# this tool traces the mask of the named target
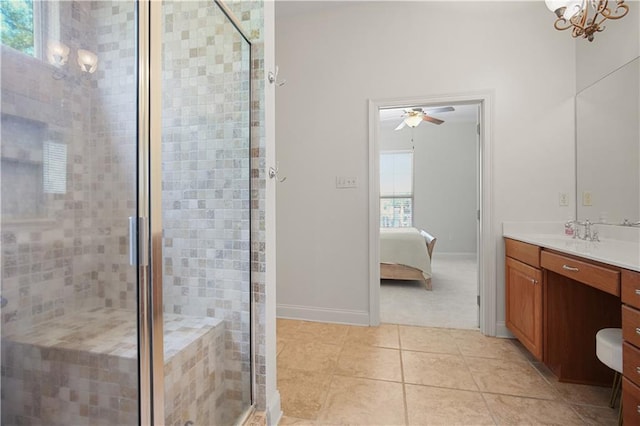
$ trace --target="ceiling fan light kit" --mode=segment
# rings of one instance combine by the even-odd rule
[[[454,107],[448,106],[446,107],[431,108],[426,111],[422,108],[406,108],[403,115],[404,119],[394,130],[399,130],[406,126],[413,128],[417,127],[423,120],[438,125],[444,123],[444,121],[427,114],[427,112],[432,113],[437,113],[455,111]]]
[[[411,112],[405,119],[405,123],[410,127],[416,127],[422,122],[423,118],[421,114],[415,112]]]
[[[580,37],[585,38],[591,42],[593,41],[595,33],[603,31],[606,28],[602,25],[607,19],[616,20],[626,16],[629,10],[629,6],[624,4],[624,0],[619,0],[611,1],[611,7],[609,6],[610,0],[545,0],[546,5],[550,11],[554,12],[557,18],[553,26],[558,30],[563,30],[572,29],[572,36],[576,38]],[[589,17],[591,9],[593,12],[593,17]]]

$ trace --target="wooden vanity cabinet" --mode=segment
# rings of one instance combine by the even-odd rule
[[[544,302],[544,363],[561,382],[610,386],[613,379],[613,372],[596,357],[596,335],[599,330],[605,328],[617,328],[621,326],[620,280],[621,272],[618,268],[583,258],[544,249],[541,254],[541,267],[544,273],[545,287]]]
[[[505,239],[506,259],[505,263],[506,319],[506,326],[531,353],[537,360],[542,360],[543,354],[543,276],[540,266],[540,247],[510,239]]]
[[[640,424],[640,273],[627,270],[622,271],[621,295],[623,304],[622,309],[623,355],[623,418],[625,424]]]
[[[542,361],[560,381],[573,383],[607,385],[611,384],[611,371],[597,359],[595,352],[595,335],[599,329],[610,327],[620,327],[621,321],[620,296],[621,292],[620,268],[562,253],[505,237],[505,296],[506,326],[537,360]]]

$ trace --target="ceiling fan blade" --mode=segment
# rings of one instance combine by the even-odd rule
[[[434,124],[440,125],[440,124],[444,123],[444,121],[430,116],[424,115],[423,118],[424,121],[426,121],[430,122]]]
[[[394,130],[399,130],[403,128],[406,124],[407,123],[403,120]]]
[[[427,108],[425,108],[428,113],[435,113],[448,112],[455,111],[455,108],[451,106],[446,106],[448,107]]]

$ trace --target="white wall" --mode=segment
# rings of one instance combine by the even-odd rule
[[[592,193],[592,206],[584,206],[578,203],[578,219],[583,220],[587,218],[593,221],[604,219],[612,223],[621,223],[625,218],[635,222],[640,219],[638,198],[640,194],[639,163],[640,148],[638,144],[640,131],[638,116],[640,108],[640,76],[638,65],[640,54],[640,1],[627,1],[630,8],[628,15],[618,20],[605,21],[606,30],[596,34],[593,42],[579,41],[576,48],[577,104],[577,192],[579,198],[584,190]]]
[[[578,220],[604,221],[620,224],[625,219],[635,222],[640,220],[640,130],[638,121],[640,116],[640,59],[636,59],[580,92],[576,99],[577,181],[578,204],[577,215]],[[584,206],[580,199],[584,191],[591,192],[591,205]]]
[[[579,38],[576,47],[576,87],[578,92],[599,80],[606,75],[634,59],[640,55],[640,2],[636,0],[625,1],[630,7],[629,13],[624,17],[618,20],[609,20],[604,23],[606,29],[602,32],[596,33],[593,43]]]
[[[369,295],[368,258],[368,100],[450,94],[483,90],[494,90],[493,155],[494,235],[488,235],[494,245],[498,278],[498,322],[504,319],[504,252],[500,226],[503,221],[565,220],[575,206],[558,207],[558,192],[574,192],[573,98],[575,87],[575,45],[569,34],[553,30],[553,18],[542,2],[530,2],[356,2],[315,10],[313,14],[290,15],[276,21],[276,60],[287,83],[276,92],[276,151],[282,174],[289,177],[277,192],[278,315],[320,320],[368,323]],[[357,189],[335,189],[336,175],[357,176]]]
[[[380,128],[380,150],[409,150],[414,148],[414,226],[426,230],[437,238],[434,256],[443,253],[477,253],[477,184],[478,180],[477,157],[478,138],[476,128],[476,122],[446,122],[441,125],[424,123],[413,129],[406,127],[395,132],[396,122],[382,122]]]

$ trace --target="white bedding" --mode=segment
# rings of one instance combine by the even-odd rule
[[[380,262],[385,263],[406,265],[421,270],[425,279],[431,278],[431,263],[425,239],[421,234],[419,230],[415,228],[380,228]]]

